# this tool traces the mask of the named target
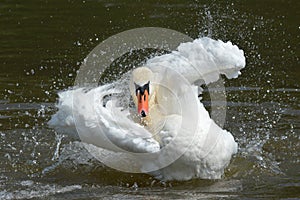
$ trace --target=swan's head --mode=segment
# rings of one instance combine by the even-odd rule
[[[130,83],[130,89],[134,102],[137,107],[138,114],[142,117],[146,117],[149,113],[149,101],[150,101],[152,96],[153,96],[151,83],[153,79],[153,74],[151,70],[149,68],[145,67],[140,67],[133,70]]]

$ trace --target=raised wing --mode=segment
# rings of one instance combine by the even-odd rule
[[[118,152],[128,151],[137,153],[154,152],[159,151],[160,147],[158,142],[152,138],[152,134],[138,124],[127,118],[129,112],[116,105],[116,100],[110,99],[105,102],[105,97],[113,95],[119,92],[110,85],[101,86],[87,91],[86,89],[80,88],[59,93],[58,112],[52,116],[52,119],[48,122],[49,126],[60,132],[66,132],[78,135],[82,141],[99,147]]]
[[[176,51],[171,52],[173,53],[155,57],[147,61],[147,65],[151,68],[154,66],[161,66],[170,67],[183,76],[191,83],[193,83],[198,80],[203,80],[202,84],[208,84],[217,81],[219,78],[220,74],[224,74],[228,78],[236,78],[240,74],[240,70],[245,67],[245,61],[244,52],[230,42],[225,43],[220,40],[214,40],[206,37],[197,39],[192,42],[189,42],[180,44]]]

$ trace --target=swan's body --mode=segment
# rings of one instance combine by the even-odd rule
[[[125,81],[129,85],[130,93],[136,106],[139,106],[140,92],[136,88],[142,87],[142,96],[144,92],[143,86],[150,84],[147,94],[147,109],[139,108],[144,116],[138,124],[132,118],[139,118],[129,114],[128,109],[123,111],[118,103],[118,97],[107,102],[103,106],[105,94],[123,94],[123,99],[129,99],[128,90],[120,90],[117,83],[98,87],[87,92],[82,89],[71,90],[60,93],[59,111],[50,120],[49,125],[60,131],[73,133],[77,131],[82,141],[92,145],[87,145],[87,149],[103,162],[121,170],[135,172],[144,172],[149,173],[162,180],[188,180],[194,178],[216,179],[221,177],[233,154],[237,153],[237,145],[232,135],[215,124],[202,104],[198,99],[198,88],[192,84],[200,78],[206,84],[216,81],[220,74],[224,74],[229,78],[237,77],[239,70],[245,66],[245,59],[241,50],[229,43],[225,43],[207,38],[202,38],[190,43],[181,44],[176,51],[169,54],[153,58],[146,63],[145,67],[138,68],[133,71],[129,80]],[[137,153],[150,153],[143,156],[128,154],[125,150]]]

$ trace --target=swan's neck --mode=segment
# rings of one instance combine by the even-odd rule
[[[145,116],[147,117],[144,117],[140,118],[140,122],[142,125],[147,127],[151,125],[152,123],[150,116],[149,117],[150,113],[150,109],[149,111],[149,115]]]

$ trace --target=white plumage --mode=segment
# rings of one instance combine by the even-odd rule
[[[181,44],[177,50],[165,55],[155,57],[147,61],[145,65],[153,74],[150,81],[150,93],[155,94],[155,101],[151,102],[149,114],[151,124],[146,127],[138,123],[132,109],[120,102],[130,95],[128,91],[129,85],[135,77],[128,78],[112,83],[88,90],[81,88],[69,90],[59,93],[58,113],[54,114],[48,124],[59,132],[78,134],[82,141],[86,143],[86,147],[94,156],[110,166],[128,172],[142,172],[151,174],[161,180],[188,180],[194,178],[216,179],[221,178],[232,157],[237,151],[237,145],[231,133],[221,128],[212,120],[202,104],[198,99],[198,89],[192,84],[200,79],[207,84],[218,80],[220,74],[224,74],[228,78],[235,78],[240,74],[240,70],[245,66],[245,58],[242,50],[228,42],[216,41],[209,38],[201,38],[188,43]],[[123,82],[127,83],[125,88]]]

